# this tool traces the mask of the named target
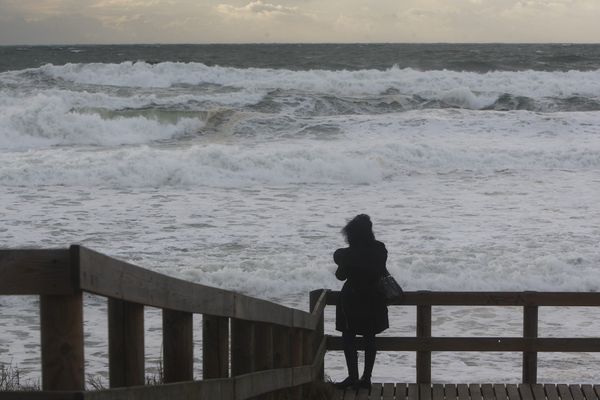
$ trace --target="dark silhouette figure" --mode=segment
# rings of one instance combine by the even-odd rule
[[[336,329],[342,332],[344,351],[348,372],[348,377],[335,385],[342,388],[351,386],[355,388],[370,388],[372,372],[376,356],[375,335],[382,332],[389,327],[387,306],[383,297],[376,288],[377,282],[386,272],[387,251],[384,244],[376,240],[372,230],[372,223],[368,215],[360,214],[353,218],[342,230],[349,247],[336,250],[334,254],[334,260],[338,267],[335,274],[339,280],[345,280],[336,309]],[[365,358],[364,373],[359,381],[358,377],[358,359],[356,341],[356,335],[362,335],[365,343]]]

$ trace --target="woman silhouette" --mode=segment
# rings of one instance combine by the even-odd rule
[[[341,388],[345,388],[351,386],[355,388],[370,388],[372,372],[376,356],[375,335],[382,332],[389,327],[387,306],[383,297],[376,289],[377,282],[386,272],[387,251],[384,244],[376,240],[372,230],[372,223],[369,216],[365,214],[360,214],[353,218],[342,230],[349,247],[336,250],[333,257],[338,267],[335,274],[339,280],[345,280],[336,309],[336,330],[342,332],[344,351],[348,372],[348,377],[335,385]],[[365,363],[362,378],[358,380],[358,359],[356,341],[356,335],[362,335],[365,343]]]

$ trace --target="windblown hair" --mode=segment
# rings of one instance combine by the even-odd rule
[[[342,232],[346,238],[346,240],[351,247],[360,247],[368,245],[375,241],[375,237],[372,228],[372,223],[369,216],[365,214],[359,214],[347,223],[347,224],[342,230]]]

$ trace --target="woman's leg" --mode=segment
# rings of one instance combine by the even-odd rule
[[[344,351],[348,372],[349,378],[354,381],[358,380],[358,357],[356,345],[355,340],[356,335],[352,332],[344,331],[342,334]]]
[[[364,372],[361,380],[370,382],[375,361],[376,356],[376,352],[375,335],[364,335],[365,351],[365,361]]]

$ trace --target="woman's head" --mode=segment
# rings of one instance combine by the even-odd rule
[[[372,223],[369,216],[365,214],[359,214],[347,223],[347,224],[342,230],[342,232],[346,238],[346,240],[350,246],[359,246],[371,243],[375,240],[375,237],[372,230]]]

